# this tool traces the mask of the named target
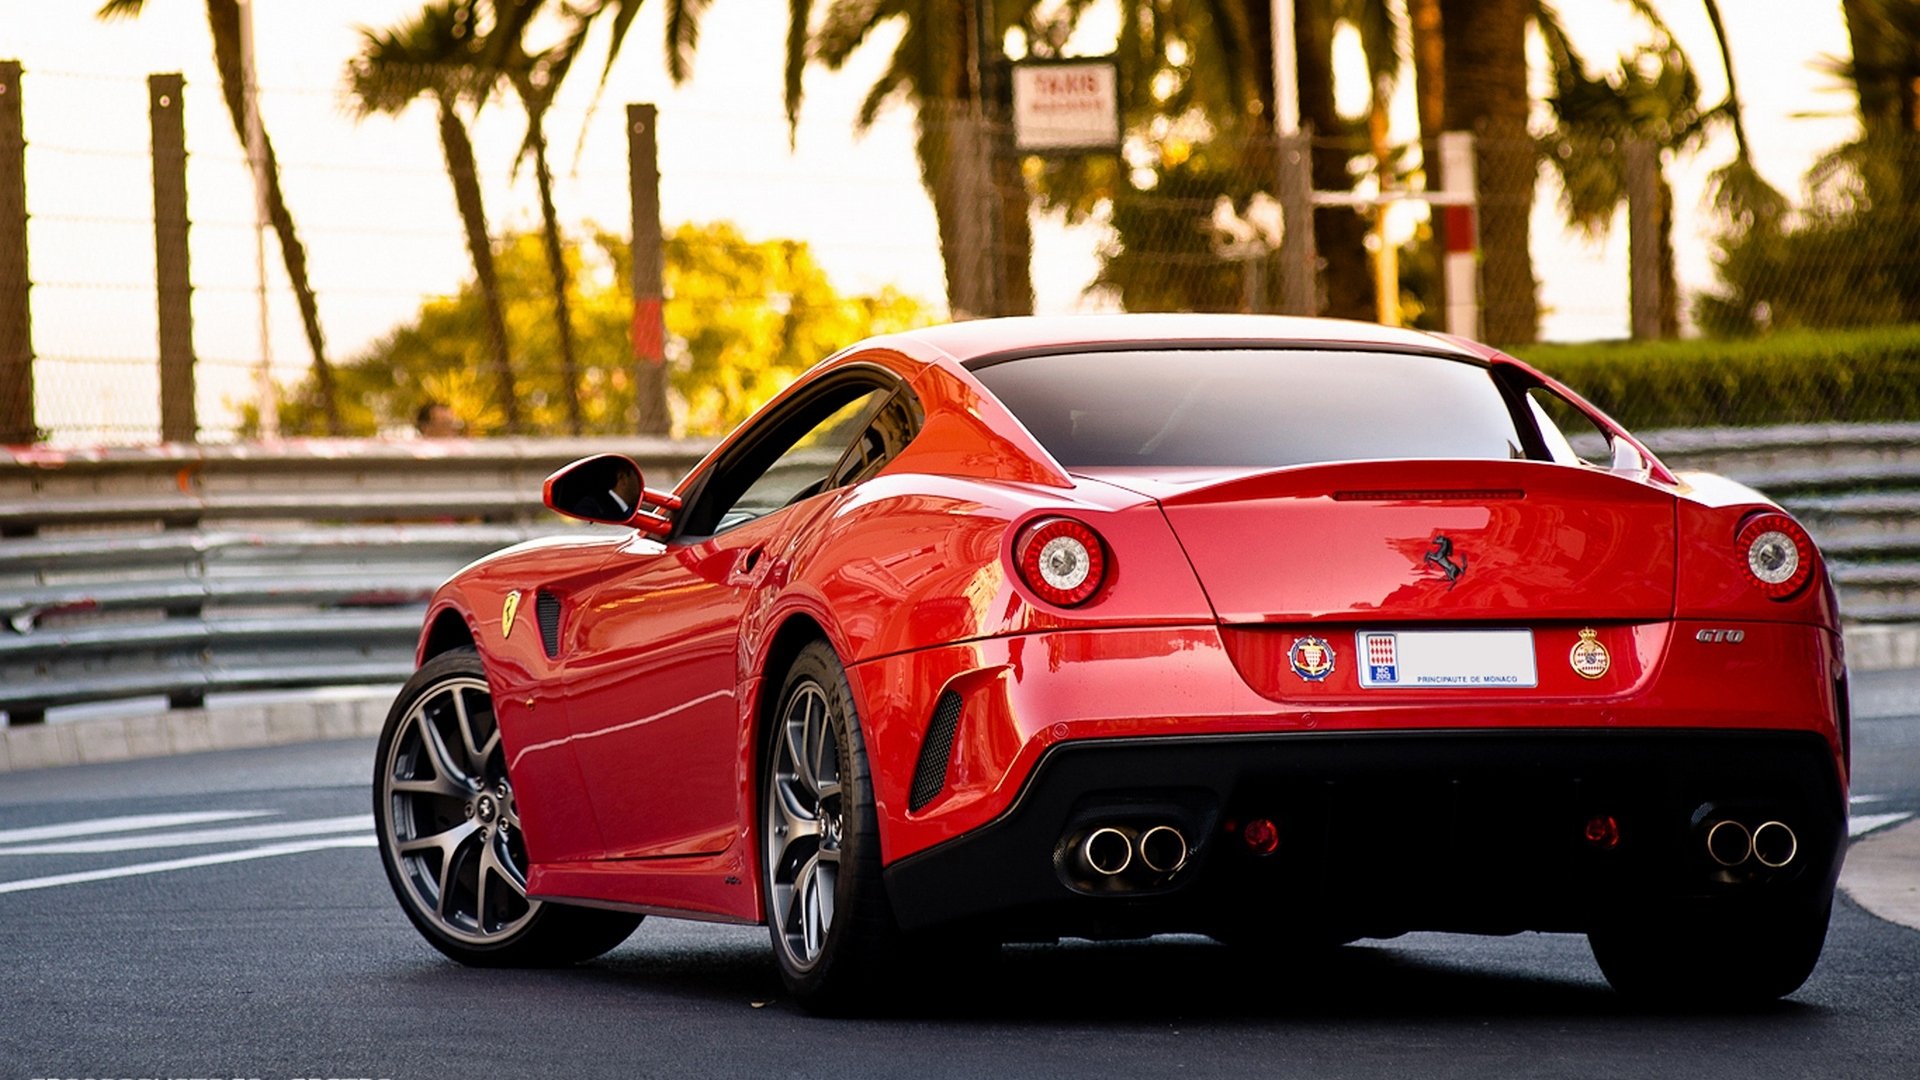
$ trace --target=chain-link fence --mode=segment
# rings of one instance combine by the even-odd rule
[[[548,137],[546,165],[518,153],[525,122],[504,102],[478,119],[419,102],[398,121],[344,122],[342,88],[262,88],[279,182],[301,258],[285,258],[284,228],[257,228],[250,163],[211,86],[185,86],[184,165],[169,158],[150,80],[29,71],[10,87],[26,136],[12,163],[25,191],[20,246],[31,322],[0,316],[0,390],[31,436],[65,444],[150,442],[162,436],[165,384],[191,375],[194,437],[210,442],[265,434],[392,434],[449,420],[473,434],[633,432],[648,388],[645,356],[664,352],[676,432],[719,433],[809,364],[856,337],[959,315],[1100,310],[1283,311],[1287,293],[1275,142],[1167,126],[1130,137],[1119,155],[1023,157],[970,107],[882,112],[856,159],[812,148],[788,155],[786,127],[759,114],[662,114],[661,131],[701,132],[699,143],[662,137],[658,193],[665,275],[665,339],[653,350],[631,282],[633,199],[646,180],[613,122]],[[1480,134],[1473,154],[1478,205],[1469,213],[1429,206],[1434,149],[1316,138],[1311,155],[1318,310],[1325,314],[1445,329],[1447,251],[1476,251],[1478,332],[1560,372],[1631,422],[1699,424],[1912,417],[1920,389],[1920,273],[1914,240],[1920,159],[1911,142],[1859,143],[1820,160],[1799,206],[1719,183],[1702,193],[1673,179],[1682,155],[1620,135],[1572,140]],[[1674,339],[1658,346],[1538,346],[1533,340],[1628,338]],[[173,232],[164,188],[177,170],[187,228]],[[187,367],[178,359],[180,312],[191,316]],[[6,187],[0,183],[0,248],[8,246]],[[0,181],[9,152],[0,109]],[[470,155],[463,193],[458,144]],[[0,295],[11,286],[0,250]]]

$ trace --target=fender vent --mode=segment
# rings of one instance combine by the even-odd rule
[[[561,606],[558,597],[545,589],[536,591],[536,616],[546,656],[550,659],[557,658],[560,650],[560,626]]]
[[[962,709],[962,699],[958,693],[950,690],[940,694],[919,755],[909,796],[909,810],[918,811],[939,795],[946,785],[953,743]]]

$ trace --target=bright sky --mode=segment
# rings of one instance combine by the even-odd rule
[[[185,79],[202,423],[219,427],[247,390],[246,367],[257,359],[250,188],[243,157],[220,101],[202,2],[151,0],[139,22],[98,23],[93,0],[0,0],[0,56],[24,63],[34,324],[41,421],[73,440],[104,421],[119,438],[150,436],[158,409],[145,74],[181,71]],[[660,3],[646,6],[571,169],[597,70],[578,73],[548,122],[562,176],[557,195],[563,219],[625,230],[628,214],[624,104],[644,100],[661,106],[662,212],[669,228],[682,221],[734,220],[753,238],[792,237],[808,240],[843,291],[893,285],[939,304],[944,293],[933,215],[914,162],[910,111],[895,107],[863,138],[852,133],[852,116],[896,38],[880,32],[841,74],[811,71],[796,149],[790,152],[780,101],[785,0],[716,0],[705,16],[694,80],[675,89],[663,73]],[[332,356],[344,360],[415,311],[422,296],[453,292],[470,273],[428,108],[355,124],[340,101],[340,69],[358,47],[357,25],[386,26],[418,7],[414,0],[259,0],[256,33],[266,123],[276,143],[289,202],[306,241]],[[1778,188],[1796,196],[1807,164],[1851,133],[1848,98],[1810,64],[1847,51],[1838,2],[1797,3],[1790,33],[1782,29],[1780,0],[1723,0],[1759,163]],[[1534,250],[1548,338],[1576,340],[1626,335],[1625,222],[1601,243],[1563,235],[1549,181],[1536,206]],[[1103,231],[1038,222],[1034,277],[1041,311],[1083,308]],[[513,108],[488,109],[474,133],[495,229],[532,227],[537,221],[531,177],[506,175],[522,130]],[[1713,281],[1702,202],[1706,175],[1732,155],[1724,135],[1672,170],[1683,229],[1678,238],[1682,284],[1695,289]],[[1596,64],[1637,34],[1624,1],[1562,2],[1568,26]],[[1655,0],[1693,58],[1712,101],[1724,90],[1711,32],[1697,0]],[[304,370],[307,355],[290,295],[274,255],[272,339],[277,372],[290,383]],[[1403,92],[1397,135],[1411,135],[1411,99]]]

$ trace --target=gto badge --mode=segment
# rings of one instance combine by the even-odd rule
[[[1597,640],[1597,631],[1592,628],[1584,628],[1579,631],[1579,640],[1571,650],[1569,660],[1574,671],[1587,679],[1598,679],[1606,673],[1610,666],[1610,655],[1606,647]]]
[[[501,618],[501,627],[503,639],[510,638],[522,595],[520,591],[515,590],[508,593],[504,599]]]
[[[1297,637],[1289,651],[1289,661],[1293,671],[1305,681],[1323,681],[1335,668],[1335,653],[1329,643],[1323,639],[1313,636]]]

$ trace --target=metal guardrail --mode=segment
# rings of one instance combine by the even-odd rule
[[[655,485],[676,481],[709,449],[707,443],[632,438],[600,440],[375,441],[319,440],[271,446],[173,446],[69,452],[32,448],[0,449],[0,706],[11,724],[34,723],[55,705],[164,694],[174,706],[198,705],[210,691],[403,681],[429,595],[450,573],[475,558],[521,540],[577,528],[548,513],[540,503],[541,482],[551,470],[588,453],[615,450],[634,455]]]
[[[1837,587],[1843,616],[1851,624],[1920,624],[1920,424],[1829,424],[1750,429],[1729,428],[1656,431],[1643,435],[1648,445],[1673,469],[1718,472],[1771,495],[1805,524],[1827,558]]]
[[[36,448],[0,450],[0,706],[13,724],[38,722],[51,706],[161,694],[176,705],[198,705],[210,691],[401,681],[409,674],[424,602],[447,575],[474,558],[520,540],[578,528],[549,515],[539,503],[541,479],[555,468],[586,453],[615,450],[635,455],[656,487],[675,481],[705,453],[707,444],[648,439],[419,442],[320,440],[269,447],[159,447],[67,453]],[[1649,433],[1647,443],[1676,469],[1717,471],[1772,493],[1806,522],[1832,563],[1845,615],[1854,624],[1920,624],[1920,425],[1830,426],[1666,431]]]

